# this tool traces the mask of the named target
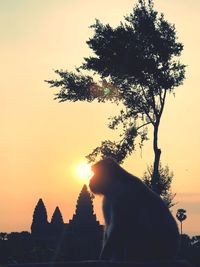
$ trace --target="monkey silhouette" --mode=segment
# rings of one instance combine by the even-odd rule
[[[166,205],[161,198],[143,183],[140,179],[124,170],[119,164],[110,158],[106,158],[92,165],[92,170],[94,174],[90,180],[89,186],[91,191],[95,194],[103,195],[103,203],[102,208],[105,221],[105,225],[103,245],[100,256],[100,260],[130,261],[135,260],[167,260],[176,258],[179,245],[179,233],[177,225],[171,213]]]

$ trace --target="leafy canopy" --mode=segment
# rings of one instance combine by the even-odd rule
[[[167,93],[174,92],[175,87],[179,86],[183,82],[185,71],[185,65],[181,64],[178,59],[183,49],[183,45],[177,41],[176,31],[174,26],[166,21],[163,14],[159,14],[154,10],[153,1],[147,1],[140,0],[133,10],[118,27],[114,28],[108,24],[104,25],[98,19],[91,27],[94,31],[94,35],[86,42],[95,55],[84,58],[84,62],[75,72],[71,72],[60,70],[55,70],[59,76],[59,80],[53,80],[47,81],[51,87],[59,87],[60,91],[56,94],[56,98],[61,102],[66,101],[86,101],[90,102],[96,100],[99,102],[111,101],[113,103],[121,104],[122,108],[119,114],[110,119],[109,128],[114,129],[121,125],[123,126],[123,132],[121,136],[121,140],[114,142],[109,140],[103,141],[101,145],[95,149],[91,154],[87,156],[90,161],[94,161],[97,156],[105,157],[110,156],[121,162],[132,152],[135,147],[135,143],[136,137],[140,137],[140,146],[147,137],[147,126],[151,124],[154,128],[159,126],[160,121],[163,111]]]
[[[169,208],[173,207],[176,203],[174,201],[176,194],[171,192],[171,185],[174,174],[170,171],[168,166],[162,166],[161,161],[159,164],[159,176],[160,178],[158,184],[158,193],[160,196],[164,201]],[[143,176],[142,179],[145,184],[151,189],[153,189],[152,183],[153,173],[153,166],[151,165],[152,166],[148,166],[146,171],[145,171]]]

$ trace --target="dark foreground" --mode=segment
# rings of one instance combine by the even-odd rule
[[[170,261],[160,262],[162,261],[156,262],[145,263],[139,262],[130,262],[126,263],[118,262],[95,261],[82,261],[78,262],[60,262],[52,263],[54,262],[48,263],[34,263],[14,264],[0,265],[0,267],[80,267],[116,267],[165,267],[194,267],[196,266],[190,264],[185,261]]]

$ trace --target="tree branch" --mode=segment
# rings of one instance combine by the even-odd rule
[[[145,106],[143,104],[142,107],[144,111],[144,112],[148,118],[151,124],[154,126],[155,124],[153,120],[149,114],[149,113]]]
[[[163,103],[162,94],[162,90],[159,90],[159,97],[160,103],[160,107],[162,107],[162,101]]]
[[[150,102],[145,93],[144,88],[145,87],[141,86],[142,90],[142,94],[144,97],[147,104],[152,107],[153,110],[157,118],[158,114],[156,108],[155,102],[154,95],[151,89],[152,88],[149,88],[151,93],[151,96],[153,100],[153,104]],[[144,108],[145,113],[149,119],[152,124],[153,125],[154,125],[154,121],[153,120],[150,116],[149,113],[146,108],[144,104],[143,106],[143,110]]]
[[[153,91],[151,88],[152,87],[149,87],[149,91],[152,99],[153,100],[153,104],[151,105],[156,116],[157,117],[158,116],[158,112],[156,108],[156,105]]]
[[[163,98],[161,103],[162,105],[161,104],[161,109],[159,115],[160,118],[161,116],[162,115],[165,103],[167,91],[167,89],[165,89]]]
[[[137,128],[137,131],[142,128],[152,123],[150,122],[148,122],[142,125]]]

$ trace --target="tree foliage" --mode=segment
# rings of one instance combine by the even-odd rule
[[[185,209],[178,209],[176,214],[176,218],[181,222],[185,220],[187,218],[186,211]]]
[[[183,221],[187,218],[186,211],[185,209],[178,209],[176,214],[176,218],[180,221],[181,231],[180,232],[182,237],[183,232],[182,229],[182,225]]]
[[[174,175],[172,171],[170,171],[168,166],[162,166],[161,162],[160,161],[159,168],[159,173],[160,177],[158,185],[158,193],[162,198],[169,208],[173,207],[176,203],[174,203],[174,198],[176,194],[171,192],[171,185]],[[153,166],[151,165],[152,166],[148,166],[146,171],[145,171],[142,179],[145,184],[150,188],[152,189],[152,180],[153,170]]]
[[[158,191],[159,175],[159,164],[161,151],[158,147],[158,131],[166,100],[167,93],[174,93],[174,89],[183,82],[185,74],[185,65],[180,63],[179,58],[183,49],[183,44],[177,41],[175,26],[167,22],[163,14],[159,14],[154,9],[153,1],[139,0],[132,13],[124,18],[118,27],[114,28],[107,24],[105,25],[98,20],[91,27],[94,31],[94,35],[87,42],[88,46],[93,52],[93,56],[84,58],[84,62],[75,72],[71,72],[60,70],[55,70],[59,76],[59,80],[51,80],[47,81],[51,87],[59,87],[60,89],[55,98],[61,102],[66,101],[86,101],[91,102],[95,100],[99,102],[104,102],[109,101],[113,103],[121,104],[122,108],[119,114],[110,119],[109,127],[116,130],[121,124],[123,130],[120,141],[106,140],[90,154],[87,157],[89,161],[94,161],[98,155],[103,158],[108,156],[115,158],[120,164],[135,149],[136,139],[138,136],[140,147],[146,139],[147,141],[148,129],[149,124],[153,127],[153,137],[154,163],[152,181],[153,190]]]

